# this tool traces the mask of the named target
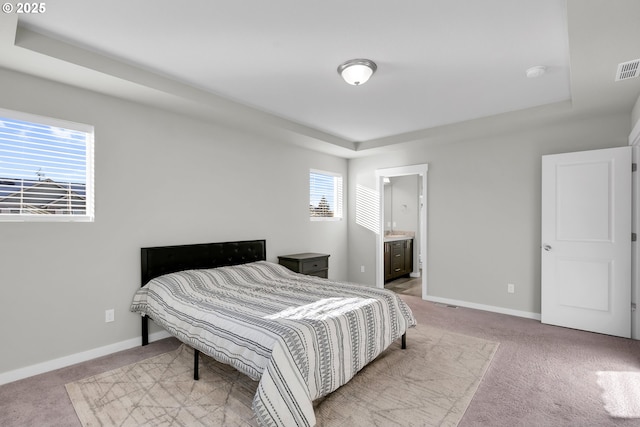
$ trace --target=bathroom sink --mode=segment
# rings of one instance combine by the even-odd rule
[[[384,241],[393,241],[400,240],[413,239],[413,236],[411,236],[404,234],[388,234],[384,236]]]

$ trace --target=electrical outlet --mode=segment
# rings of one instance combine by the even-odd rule
[[[507,292],[510,293],[515,293],[515,285],[512,283],[508,283],[507,286]]]
[[[114,322],[115,318],[115,310],[113,309],[109,309],[105,311],[105,322]]]
[[[365,267],[363,264],[360,269],[361,273],[364,273],[365,271]]]

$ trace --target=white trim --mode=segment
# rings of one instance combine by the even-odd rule
[[[84,144],[80,144],[80,139],[73,138],[73,144],[78,146],[82,145],[85,151],[84,157],[77,153],[77,160],[83,159],[86,163],[84,172],[85,188],[84,214],[80,214],[57,212],[53,215],[23,213],[23,195],[26,190],[24,185],[16,186],[14,194],[20,194],[19,201],[12,202],[7,209],[0,213],[0,222],[95,222],[94,201],[95,194],[94,169],[95,164],[94,153],[95,136],[93,126],[55,118],[47,117],[0,108],[0,127],[4,120],[28,122],[23,126],[29,127],[42,125],[48,127],[51,135],[42,134],[39,143],[45,149],[50,149],[49,157],[52,170],[59,170],[60,174],[54,173],[54,183],[59,185],[69,183],[68,190],[67,198],[71,196],[71,183],[81,184],[82,180],[70,181],[75,178],[70,173],[70,169],[64,172],[64,164],[69,161],[69,154],[65,148],[52,148],[59,140],[56,135],[57,130],[70,130],[84,135]],[[31,147],[24,146],[15,150],[18,154],[8,160],[9,170],[9,175],[3,177],[15,183],[27,181],[35,185],[40,178],[25,179],[22,173],[12,177],[14,167],[20,169],[38,167],[41,163],[32,158]],[[71,203],[61,211],[71,210]],[[20,213],[10,213],[15,209],[19,209]],[[64,137],[65,145],[71,139]],[[78,209],[82,205],[78,204]]]
[[[425,174],[428,170],[428,164],[421,164],[417,165],[413,165],[389,168],[377,169],[375,172],[377,176],[388,177],[399,176],[416,175],[420,175]]]
[[[638,247],[638,242],[634,242],[631,246],[632,259],[631,266],[631,303],[639,306],[640,288],[640,251]],[[639,233],[640,229],[640,172],[634,172],[632,175],[632,232]],[[640,163],[640,119],[629,137],[630,144],[632,147],[632,161],[637,164]],[[631,338],[635,340],[640,340],[640,316],[637,308],[631,311]]]
[[[507,308],[480,304],[439,297],[427,296],[425,300],[432,302],[469,308],[514,316],[531,319],[540,321],[541,317],[540,313],[536,313],[517,310],[509,309]]]
[[[0,374],[0,385],[6,384],[15,381],[69,366],[121,351],[133,348],[141,345],[141,337],[135,338],[101,347],[70,355],[33,365]],[[167,331],[162,330],[149,335],[150,342],[170,337],[171,336]]]
[[[57,118],[49,117],[12,110],[0,108],[0,116],[29,122],[33,122],[50,126],[63,128],[93,134],[94,132],[94,126],[86,124]]]
[[[333,184],[334,200],[334,217],[329,217],[322,216],[318,217],[310,216],[310,221],[340,221],[345,217],[344,196],[344,176],[340,173],[321,170],[311,168],[309,171],[309,177],[311,174],[331,176],[335,179]],[[311,190],[310,178],[309,181],[309,196],[311,196]],[[312,205],[310,199],[309,206]]]

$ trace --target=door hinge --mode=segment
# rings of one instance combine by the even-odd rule
[[[632,163],[632,172],[636,172],[637,170],[637,163]]]
[[[631,305],[631,311],[634,312],[636,311],[636,303],[632,302]]]
[[[631,241],[633,242],[637,241],[637,233],[631,233]]]

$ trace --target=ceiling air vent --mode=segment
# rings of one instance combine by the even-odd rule
[[[620,63],[617,70],[616,75],[615,81],[619,81],[628,79],[640,76],[640,59],[636,59],[636,60]]]

